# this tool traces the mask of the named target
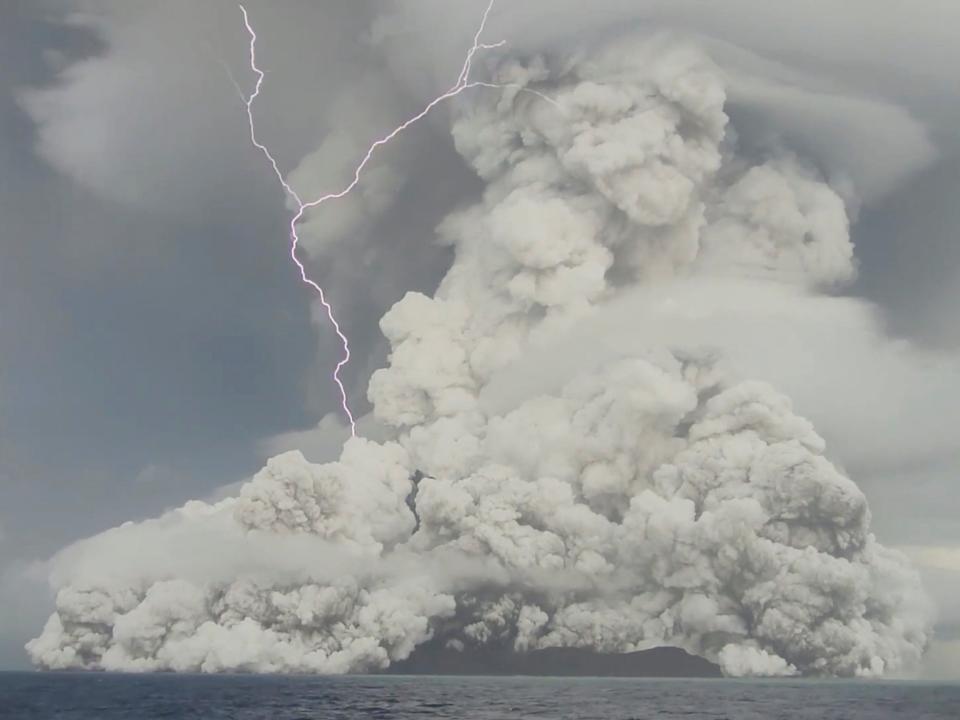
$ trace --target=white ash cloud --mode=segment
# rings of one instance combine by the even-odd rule
[[[382,669],[433,637],[459,648],[490,644],[522,650],[561,646],[625,652],[661,645],[677,645],[716,661],[729,675],[870,675],[911,670],[928,642],[931,611],[908,559],[881,546],[872,534],[866,497],[825,455],[825,442],[779,391],[758,380],[739,381],[697,343],[646,344],[640,335],[629,352],[577,367],[549,388],[492,408],[482,392],[534,347],[590,322],[610,303],[639,288],[751,278],[813,294],[848,281],[856,274],[844,197],[810,165],[785,149],[754,160],[741,153],[727,117],[724,76],[699,49],[665,35],[617,41],[570,64],[506,61],[497,74],[510,88],[478,97],[452,125],[457,148],[487,185],[479,202],[449,215],[437,231],[456,256],[434,297],[409,293],[380,322],[391,349],[388,366],[374,373],[368,391],[377,423],[392,430],[385,441],[349,439],[336,463],[311,464],[295,451],[276,457],[234,496],[213,504],[195,502],[154,521],[125,525],[66,549],[53,563],[57,610],[27,650],[38,667],[197,671],[344,672]],[[614,332],[633,335],[629,323]]]

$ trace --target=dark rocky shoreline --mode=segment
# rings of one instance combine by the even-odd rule
[[[713,678],[722,676],[718,666],[700,657],[692,655],[679,648],[664,647],[624,654],[607,654],[581,648],[551,648],[522,653],[517,653],[510,650],[484,648],[461,652],[430,643],[417,648],[408,659],[393,664],[384,672],[389,674],[572,676],[622,677],[684,677]]]

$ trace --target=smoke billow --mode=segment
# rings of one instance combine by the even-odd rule
[[[916,575],[903,556],[877,544],[864,494],[825,455],[825,442],[784,396],[765,383],[731,377],[708,347],[654,345],[582,365],[550,390],[492,409],[480,399],[485,387],[525,354],[555,341],[622,294],[641,286],[725,281],[786,285],[811,295],[849,281],[855,271],[845,199],[811,165],[784,149],[753,157],[741,151],[725,110],[724,76],[698,48],[661,35],[618,41],[593,54],[555,65],[541,59],[503,62],[497,72],[504,89],[471,98],[452,126],[456,147],[486,184],[481,200],[446,217],[437,232],[456,257],[433,297],[411,292],[380,321],[391,349],[388,366],[373,373],[367,393],[388,440],[350,439],[337,462],[312,464],[296,451],[277,456],[234,496],[213,504],[194,502],[154,520],[122,526],[68,548],[55,560],[56,611],[27,650],[38,667],[122,670],[345,672],[382,669],[433,638],[459,650],[488,644],[523,651],[552,647],[580,647],[618,653],[671,644],[712,659],[729,675],[874,675],[911,669],[925,649],[931,617]]]

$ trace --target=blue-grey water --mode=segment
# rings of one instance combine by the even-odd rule
[[[383,676],[321,677],[128,675],[17,673],[0,673],[0,719],[110,720],[184,719],[275,720],[456,718],[465,720],[570,718],[578,720],[670,718],[732,720],[786,720],[796,718],[815,720],[958,720],[960,716],[960,686],[913,683],[572,678]]]

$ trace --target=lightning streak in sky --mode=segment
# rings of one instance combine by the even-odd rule
[[[356,167],[351,181],[340,191],[329,193],[305,202],[285,179],[275,159],[266,146],[257,139],[252,109],[253,102],[259,96],[265,73],[256,65],[256,34],[251,25],[247,11],[243,5],[239,6],[242,13],[245,26],[250,38],[249,47],[250,68],[257,78],[253,92],[244,98],[252,144],[264,154],[284,190],[296,204],[297,208],[289,223],[290,239],[290,257],[298,270],[302,281],[316,292],[329,320],[342,344],[343,353],[333,372],[333,379],[340,392],[342,408],[349,421],[352,436],[356,436],[356,424],[340,373],[350,359],[349,341],[338,322],[321,286],[309,277],[305,267],[297,255],[299,240],[296,226],[307,210],[318,206],[330,200],[342,198],[353,190],[359,182],[363,171],[377,149],[389,142],[404,130],[424,117],[437,105],[471,87],[501,87],[490,83],[470,82],[469,77],[474,57],[478,51],[500,47],[504,42],[490,44],[479,42],[495,0],[489,0],[478,27],[456,83],[445,92],[432,100],[419,112],[370,145],[364,157]]]

